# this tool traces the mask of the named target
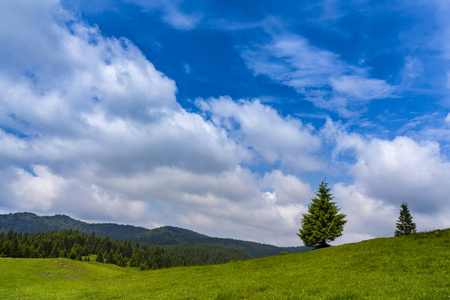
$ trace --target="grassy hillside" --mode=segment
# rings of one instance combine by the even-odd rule
[[[73,261],[65,259],[16,259],[4,258],[0,259],[0,295],[5,299],[204,299],[402,299],[450,299],[450,229],[401,237],[377,239],[354,244],[350,244],[302,253],[283,255],[221,265],[194,267],[185,267],[143,272],[133,268],[121,268],[111,265]]]

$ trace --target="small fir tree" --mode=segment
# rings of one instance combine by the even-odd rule
[[[407,203],[403,202],[401,205],[400,214],[396,224],[395,236],[408,235],[412,233],[416,233],[416,225],[412,220],[412,216],[408,208]]]
[[[318,248],[323,248],[329,246],[328,242],[334,241],[334,240],[342,235],[343,229],[347,221],[344,219],[347,215],[343,214],[339,214],[340,208],[337,207],[336,202],[330,201],[334,198],[330,191],[331,189],[327,187],[328,183],[323,180],[320,185],[316,193],[316,197],[311,199],[312,202],[308,205],[308,213],[304,214],[301,221],[302,227],[299,231],[298,235],[306,246]]]

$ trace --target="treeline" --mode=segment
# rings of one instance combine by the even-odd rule
[[[67,230],[35,233],[31,234],[25,233],[19,233],[9,230],[6,234],[0,232],[0,257],[27,258],[67,258],[77,260],[88,260],[90,254],[96,254],[96,262],[115,264],[122,267],[126,266],[139,267],[143,270],[148,269],[156,269],[180,266],[192,265],[193,263],[183,256],[162,247],[145,245],[128,241],[115,241],[108,237],[99,237],[92,233],[88,235],[77,230]]]
[[[208,244],[241,251],[246,253],[249,257],[256,258],[264,257],[272,255],[277,255],[281,252],[295,253],[312,250],[308,247],[281,247],[253,242],[238,240],[227,238],[219,238],[211,237],[192,231],[176,227],[166,226],[147,231],[133,237],[132,239],[141,243],[156,245],[180,245],[189,244],[193,245],[204,244]],[[210,247],[213,252],[215,247]]]
[[[231,261],[252,259],[253,257],[243,251],[231,248],[221,246],[217,245],[207,244],[179,244],[177,245],[164,246],[165,249],[172,251],[178,254],[189,258],[195,265],[218,264],[226,263]]]
[[[40,232],[57,231],[72,229],[87,234],[94,232],[96,236],[105,237],[109,237],[114,240],[121,240],[125,241],[130,240],[133,246],[135,242],[152,246],[160,246],[187,258],[189,263],[198,265],[222,263],[232,260],[238,260],[263,257],[273,255],[277,255],[281,252],[295,253],[309,250],[312,248],[304,247],[279,247],[271,245],[257,243],[226,238],[217,238],[211,237],[186,229],[169,226],[149,230],[144,228],[127,225],[109,224],[92,224],[79,221],[64,215],[46,216],[38,216],[33,213],[12,213],[8,214],[0,214],[0,231],[6,232],[11,229],[16,232],[28,233],[31,234]],[[109,255],[109,253],[103,253],[106,259]]]

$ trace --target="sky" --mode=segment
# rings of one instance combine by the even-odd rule
[[[343,235],[333,245],[393,235],[402,201],[407,203],[419,231],[450,228],[450,2],[443,0],[359,0],[269,1],[165,0],[16,0],[0,2],[0,213],[29,211],[42,215],[64,214],[89,222],[111,222],[154,228],[166,225],[182,227],[212,236],[233,238],[286,246],[303,245],[297,234],[302,218],[321,181],[326,180],[342,213],[348,216]]]

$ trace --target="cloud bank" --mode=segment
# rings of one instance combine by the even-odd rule
[[[265,240],[279,243],[295,229],[298,216],[303,210],[310,193],[308,185],[279,171],[261,177],[240,165],[252,161],[260,154],[270,162],[293,160],[291,150],[302,149],[302,139],[313,140],[313,151],[321,142],[309,133],[308,129],[299,130],[284,120],[275,112],[256,102],[247,104],[256,110],[254,117],[261,122],[264,115],[268,115],[298,141],[291,145],[278,146],[286,149],[286,153],[277,154],[277,149],[264,149],[255,127],[248,130],[249,143],[231,138],[229,130],[194,113],[187,112],[176,102],[176,83],[158,71],[129,40],[103,37],[99,29],[76,20],[55,1],[42,1],[24,11],[25,2],[6,3],[10,18],[3,20],[2,28],[8,27],[10,21],[21,20],[14,33],[3,31],[0,41],[9,47],[2,48],[5,66],[0,70],[1,163],[0,172],[3,210],[29,210],[41,213],[67,213],[83,219],[125,222],[150,226],[154,223],[179,225],[211,232],[227,228],[223,234],[250,239],[265,236]],[[288,189],[278,182],[286,178],[293,182],[291,189],[300,189],[299,201],[287,201]],[[266,224],[277,224],[282,233],[265,234],[273,231]],[[232,100],[223,100],[223,105],[232,105]],[[273,181],[269,196],[266,186]],[[32,32],[22,28],[32,28]],[[254,144],[256,151],[250,149]]]

